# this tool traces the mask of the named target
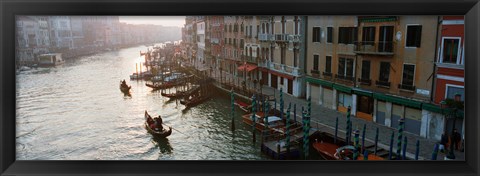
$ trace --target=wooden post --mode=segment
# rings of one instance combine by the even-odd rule
[[[252,99],[252,130],[253,140],[253,144],[255,144],[256,138],[255,132],[256,122],[256,99],[255,94]]]
[[[415,160],[418,160],[419,152],[420,141],[418,140],[417,139],[416,146],[416,151],[415,156]]]
[[[377,154],[378,142],[378,137],[379,129],[377,126],[376,130],[375,141],[375,152],[374,150],[375,156]]]
[[[338,130],[338,115],[336,118],[335,130],[334,143],[335,144],[337,144],[337,140]]]
[[[403,149],[402,158],[404,160],[406,160],[406,156],[407,144],[407,136],[405,136],[404,139]]]
[[[360,136],[359,131],[358,129],[354,131],[354,147],[353,160],[357,160],[359,155],[359,134]]]
[[[231,128],[232,132],[235,131],[235,127],[234,116],[234,110],[235,112],[234,105],[234,93],[232,88],[230,95],[231,93]]]
[[[368,151],[366,149],[363,154],[364,156],[364,160],[368,160]]]
[[[437,142],[434,147],[434,149],[432,153],[432,160],[437,160],[438,149],[439,145]]]
[[[347,112],[346,121],[347,119],[346,126],[346,142],[345,140],[346,144],[344,145],[349,145],[351,140],[350,139],[351,126],[350,123],[350,111],[351,109],[349,105]]]
[[[287,156],[289,156],[290,152],[290,121],[289,123],[290,116],[290,112],[291,104],[290,102],[287,110],[286,121],[286,137],[285,141],[287,150]]]
[[[365,137],[366,129],[366,125],[365,123],[363,127],[362,138],[362,146],[361,148],[362,150],[361,149],[362,153],[365,149],[365,144],[364,146],[365,142]]]
[[[390,143],[389,156],[389,160],[392,160],[393,146],[394,135],[394,131],[392,131],[391,138],[390,139]]]

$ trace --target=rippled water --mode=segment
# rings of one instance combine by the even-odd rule
[[[16,76],[16,96],[17,100],[16,119],[16,154],[18,160],[202,160],[261,160],[269,158],[260,152],[259,141],[254,145],[252,144],[250,127],[242,123],[239,109],[235,113],[236,131],[232,133],[230,126],[230,99],[218,96],[198,106],[187,109],[177,101],[171,101],[167,98],[161,96],[160,91],[152,92],[143,81],[129,81],[129,74],[135,71],[135,64],[139,59],[139,51],[147,51],[145,46],[135,47],[67,60],[64,65],[51,68],[40,68],[22,72]],[[152,115],[162,115],[164,123],[175,129],[169,139],[155,139],[144,128],[144,113],[145,109]],[[131,97],[125,96],[119,89],[119,82],[123,78],[132,86]]]

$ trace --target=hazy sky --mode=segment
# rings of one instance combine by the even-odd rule
[[[166,26],[172,26],[183,27],[183,26],[185,22],[185,16],[120,16],[120,22],[123,22],[131,24],[150,24]]]

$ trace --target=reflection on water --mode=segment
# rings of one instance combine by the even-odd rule
[[[254,160],[269,159],[260,152],[259,141],[253,146],[251,139],[251,128],[241,122],[240,111],[235,112],[236,132],[231,132],[230,100],[222,97],[216,97],[202,104],[187,110],[178,100],[174,100],[161,96],[160,91],[153,91],[145,85],[145,81],[130,81],[129,76],[135,69],[139,51],[145,51],[147,47],[134,47],[125,49],[77,58],[73,60],[69,60],[63,65],[51,68],[39,68],[19,73],[16,78],[17,97],[16,122],[16,139],[17,159],[22,160],[38,159],[43,160],[89,160],[93,159],[108,160]],[[165,124],[171,126],[175,129],[169,139],[155,139],[145,130],[143,114],[146,109],[152,116],[161,115]],[[122,93],[119,88],[119,81],[124,79],[132,86],[129,94]]]

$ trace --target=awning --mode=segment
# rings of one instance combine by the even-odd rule
[[[355,94],[369,97],[373,97],[373,93],[371,92],[359,89],[353,89],[353,91]]]
[[[306,79],[306,81],[312,83],[317,84],[328,87],[332,87],[333,85],[333,83],[328,81],[323,80],[314,78],[307,76]]]
[[[373,97],[378,100],[386,101],[402,105],[414,108],[416,108],[420,109],[422,106],[422,102],[421,102],[414,100],[398,97],[396,97],[379,93],[375,93],[374,92]]]
[[[249,64],[245,64],[243,65],[242,65],[237,68],[239,72],[240,71],[244,71],[249,72],[257,68],[257,66],[255,65]]]
[[[342,92],[351,94],[352,88],[350,87],[345,86],[338,84],[333,84],[333,88],[335,88],[337,90]]]

